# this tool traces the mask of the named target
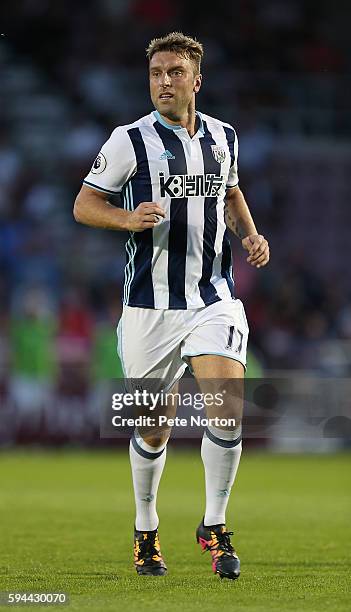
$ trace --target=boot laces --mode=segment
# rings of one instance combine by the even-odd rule
[[[232,545],[230,540],[230,536],[233,535],[233,531],[227,531],[225,532],[216,534],[218,542],[219,548],[229,555],[232,555],[235,551]]]
[[[151,559],[155,555],[159,556],[160,552],[157,549],[155,545],[155,541],[156,539],[154,535],[149,535],[149,533],[146,539],[143,538],[139,543],[140,549],[140,554],[141,558],[147,559]]]

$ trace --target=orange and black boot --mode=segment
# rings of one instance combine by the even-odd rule
[[[218,574],[222,578],[226,578],[234,580],[238,578],[240,574],[240,561],[230,541],[230,537],[234,533],[226,531],[225,525],[220,525],[204,526],[203,520],[196,531],[196,537],[197,541],[201,546],[204,552],[209,549],[212,557],[212,568],[214,573]]]
[[[159,576],[164,576],[167,572],[167,568],[162,557],[157,529],[152,531],[139,531],[135,529],[134,532],[134,564],[138,575]]]

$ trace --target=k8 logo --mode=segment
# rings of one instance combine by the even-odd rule
[[[161,197],[169,196],[172,198],[182,198],[198,196],[199,197],[218,197],[221,188],[224,184],[224,177],[213,174],[197,175],[170,175],[166,180],[164,173],[160,171],[159,178]]]

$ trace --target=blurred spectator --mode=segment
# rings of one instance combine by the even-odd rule
[[[92,375],[94,380],[103,381],[109,380],[115,378],[123,378],[123,371],[121,362],[117,353],[117,338],[113,331],[116,326],[115,311],[110,312],[108,317],[98,323],[95,330],[92,354]]]
[[[42,380],[48,380],[52,378],[54,370],[54,339],[56,331],[56,327],[53,308],[48,299],[45,290],[39,287],[31,287],[16,295],[17,299],[13,307],[13,315],[11,319],[11,339],[13,366],[15,373],[25,377]]]
[[[40,428],[41,412],[49,404],[55,372],[55,361],[54,342],[56,327],[53,309],[44,289],[40,287],[31,287],[22,291],[17,292],[16,299],[13,304],[13,313],[11,318],[10,331],[12,369],[13,374],[10,386],[10,398],[17,410],[17,426],[19,431],[24,430],[27,436],[38,434]]]
[[[69,394],[76,394],[80,395],[86,393],[89,385],[90,364],[94,321],[83,289],[74,286],[66,288],[59,311],[57,341],[57,354],[59,369],[58,382],[59,388]]]

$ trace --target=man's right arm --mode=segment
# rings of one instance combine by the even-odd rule
[[[156,202],[143,202],[133,211],[128,211],[114,206],[107,200],[107,194],[83,185],[75,201],[73,212],[74,217],[77,222],[90,226],[104,229],[139,232],[153,228],[158,222],[160,217],[164,217],[165,213]]]

